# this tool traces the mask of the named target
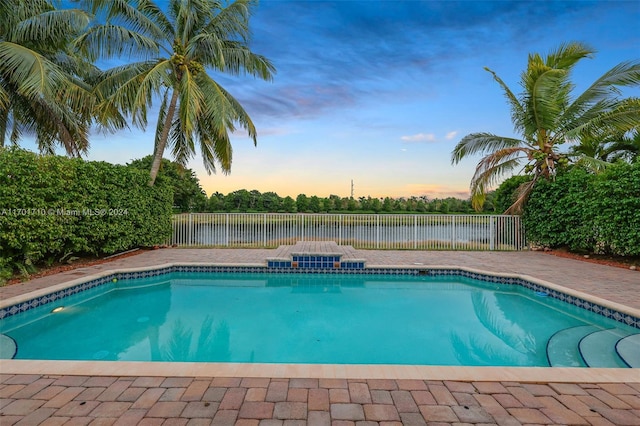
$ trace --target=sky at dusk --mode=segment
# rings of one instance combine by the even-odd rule
[[[492,68],[516,94],[520,92],[519,80],[530,52],[546,54],[564,42],[583,41],[598,51],[593,59],[582,59],[575,68],[573,79],[577,94],[612,67],[623,61],[640,59],[640,2],[634,1],[355,1],[261,0],[251,19],[253,51],[269,58],[278,70],[273,82],[215,74],[211,75],[240,101],[259,130],[257,146],[242,132],[233,135],[233,161],[230,175],[207,175],[198,156],[189,162],[209,196],[216,191],[224,194],[241,189],[276,192],[280,195],[350,196],[352,179],[354,197],[403,197],[415,196],[468,198],[468,188],[478,157],[468,159],[455,166],[450,163],[451,151],[464,135],[474,132],[490,132],[505,136],[514,136],[509,110],[501,90],[484,67]],[[152,153],[156,108],[154,104],[146,131],[134,128],[109,135],[94,133],[88,159],[123,164]],[[640,95],[637,91],[624,92],[625,96]]]

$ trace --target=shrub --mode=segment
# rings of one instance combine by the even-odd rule
[[[621,255],[640,256],[640,162],[635,162],[632,166],[624,163],[616,164],[608,168],[594,179],[594,186],[592,196],[592,211],[596,213],[594,227],[597,250]]]
[[[0,265],[20,270],[31,265],[65,260],[73,255],[107,255],[136,247],[156,245],[167,241],[171,232],[172,194],[171,189],[164,185],[149,187],[147,173],[123,166],[100,162],[92,162],[57,156],[43,156],[16,148],[0,150]]]
[[[528,175],[515,175],[503,181],[493,194],[493,203],[495,211],[501,214],[507,210],[517,199],[517,189],[524,183],[530,181],[532,177]]]
[[[640,255],[640,164],[619,163],[609,166],[603,173],[595,175],[580,168],[575,167],[558,175],[555,181],[539,181],[531,194],[523,215],[523,221],[529,242],[554,248],[565,246],[574,251],[580,251],[635,256]]]

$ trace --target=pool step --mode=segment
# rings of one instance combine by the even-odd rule
[[[587,366],[599,368],[604,367],[624,368],[629,366],[618,354],[616,350],[617,342],[634,333],[615,328],[605,330],[596,331],[587,335],[580,340],[579,347],[580,353]]]
[[[268,268],[287,269],[344,269],[348,270],[359,269],[364,269],[366,266],[366,260],[353,257],[354,252],[352,246],[339,246],[333,241],[299,241],[293,246],[280,246],[277,251],[276,256],[272,257],[266,259]]]
[[[579,342],[586,336],[602,329],[591,325],[573,327],[558,331],[550,338],[547,344],[547,358],[551,367],[587,367],[578,349]]]
[[[615,328],[605,329],[590,325],[572,327],[558,331],[549,340],[547,344],[547,358],[550,366],[555,367],[607,367],[622,368],[629,367],[640,368],[640,333],[635,333]]]
[[[0,359],[10,359],[14,358],[17,352],[17,345],[14,339],[9,336],[4,334],[0,334]]]
[[[630,335],[619,340],[616,345],[616,350],[621,359],[630,367],[635,368],[640,368],[640,333]]]

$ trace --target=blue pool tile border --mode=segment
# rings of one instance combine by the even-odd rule
[[[325,268],[309,268],[299,269],[291,268],[290,264],[276,262],[267,266],[226,266],[204,265],[177,265],[141,271],[127,272],[114,272],[106,276],[94,279],[60,290],[0,309],[0,320],[47,304],[52,303],[73,295],[93,289],[116,280],[155,277],[177,272],[245,273],[316,274],[360,274],[383,275],[421,275],[439,277],[463,277],[485,282],[520,286],[541,295],[562,301],[640,330],[640,318],[560,291],[517,277],[507,277],[456,269],[422,268],[362,268],[361,261],[355,261],[351,267],[344,267],[339,269]]]

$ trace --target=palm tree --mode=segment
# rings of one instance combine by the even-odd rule
[[[155,180],[167,144],[175,160],[183,165],[194,156],[198,142],[207,173],[215,172],[216,160],[225,174],[230,171],[232,154],[229,132],[234,131],[237,125],[245,129],[256,144],[256,129],[249,116],[236,99],[208,74],[209,70],[237,75],[243,72],[269,81],[276,70],[267,59],[252,52],[248,47],[249,35],[248,21],[253,0],[238,0],[228,3],[217,0],[169,0],[165,12],[151,0],[84,0],[95,14],[106,17],[104,24],[94,26],[78,42],[93,57],[109,57],[130,53],[141,59],[106,71],[103,80],[96,86],[101,114],[108,116],[116,111],[130,115],[134,124],[143,128],[147,125],[147,111],[154,101],[159,100],[160,106],[155,136],[154,160],[150,172],[150,186]]]
[[[640,159],[640,130],[636,130],[626,134],[621,138],[611,143],[611,144],[608,148],[610,152],[610,157],[612,161],[623,160],[631,163]]]
[[[0,147],[4,146],[7,137],[12,144],[16,144],[24,133],[34,133],[41,152],[52,153],[57,143],[61,144],[69,155],[79,155],[88,149],[88,132],[93,104],[90,86],[83,80],[96,70],[73,50],[72,40],[89,24],[90,16],[81,10],[73,9],[56,10],[48,0],[0,0]]]
[[[625,134],[615,133],[603,137],[587,138],[580,141],[580,144],[571,147],[570,154],[577,158],[577,162],[585,162],[591,165],[593,163],[605,165],[618,161],[634,162],[640,156],[640,131],[632,131]]]
[[[640,61],[623,62],[609,70],[580,95],[572,97],[573,84],[570,79],[573,68],[582,58],[591,58],[595,51],[582,43],[575,42],[562,45],[545,57],[535,54],[529,54],[527,68],[521,75],[522,93],[517,97],[492,70],[485,68],[502,88],[508,101],[515,130],[522,138],[501,137],[490,133],[473,133],[466,136],[457,144],[452,153],[452,163],[457,164],[468,155],[485,154],[477,166],[470,185],[473,206],[477,209],[481,208],[485,198],[485,192],[506,174],[524,166],[523,171],[533,177],[519,188],[516,202],[507,211],[518,212],[539,178],[554,178],[558,165],[568,164],[569,158],[558,149],[562,144],[575,142],[598,135],[603,136],[603,129],[613,133],[627,132],[638,128],[640,121],[640,98],[619,99],[621,86],[637,86],[640,82]]]

